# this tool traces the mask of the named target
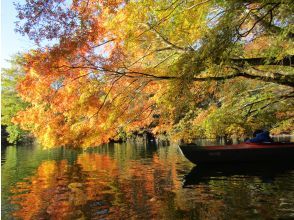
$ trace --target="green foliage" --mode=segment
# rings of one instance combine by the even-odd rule
[[[1,87],[2,85],[1,92],[1,125],[6,125],[6,130],[9,134],[8,140],[11,144],[21,140],[25,135],[27,133],[20,129],[18,125],[13,124],[11,120],[15,116],[18,111],[25,109],[28,104],[22,101],[18,95],[16,89],[17,82],[24,76],[23,63],[23,59],[21,55],[17,55],[10,60],[11,68],[3,68],[1,71]]]
[[[272,128],[272,132],[273,134],[277,134],[284,133],[294,135],[294,119],[293,117],[288,119],[287,119],[277,123],[273,129]]]
[[[181,111],[181,120],[175,121],[172,132],[175,137],[183,139],[188,142],[194,138],[208,138],[227,137],[231,138],[236,137],[246,137],[251,134],[257,129],[265,129],[269,130],[274,134],[286,133],[290,135],[293,130],[293,115],[294,101],[290,98],[293,89],[265,83],[253,81],[247,81],[237,79],[218,85],[219,89],[215,89],[213,94],[203,96],[207,99],[193,105],[190,105],[190,111]],[[206,93],[209,90],[205,89]]]

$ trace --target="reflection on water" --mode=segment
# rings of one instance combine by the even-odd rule
[[[194,202],[199,199],[199,203],[217,204],[217,200],[220,207],[225,212],[220,212],[220,219],[289,219],[294,217],[294,163],[274,164],[259,164],[261,163],[247,164],[243,164],[225,164],[217,167],[197,166],[192,169],[185,177],[183,187],[189,189],[190,197],[195,198]]]
[[[241,163],[237,164],[235,163],[211,164],[212,165],[207,164],[203,164],[196,166],[191,170],[189,174],[185,176],[184,180],[183,187],[188,187],[191,185],[195,185],[202,182],[208,182],[212,179],[221,179],[231,177],[233,176],[241,178],[245,178],[254,176],[259,178],[260,180],[265,182],[274,181],[276,177],[285,174],[294,170],[294,161],[287,161],[283,162],[275,163],[265,162],[263,163],[259,162]]]
[[[2,219],[149,219],[257,219],[294,218],[294,170],[292,165],[278,166],[270,166],[259,164],[216,167],[195,167],[180,154],[176,146],[167,146],[158,147],[154,145],[134,144],[117,144],[94,148],[84,151],[78,151],[66,149],[42,150],[38,147],[9,147],[2,153]]]

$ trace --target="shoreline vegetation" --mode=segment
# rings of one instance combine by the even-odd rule
[[[173,142],[169,135],[161,135],[163,134],[157,136],[147,131],[143,131],[140,133],[134,133],[130,135],[126,136],[127,135],[122,135],[118,138],[114,139],[110,139],[106,144],[127,143],[127,142],[136,143],[143,143],[151,145],[168,146]],[[237,144],[245,141],[246,139],[243,137],[234,137],[230,138],[222,137],[215,138],[197,138],[193,139],[188,143],[193,143],[201,146],[224,145]],[[13,143],[9,143],[8,139],[10,134],[5,130],[5,126],[1,126],[1,146],[6,147],[12,144],[15,145],[32,144],[38,140],[31,135],[22,135],[19,140],[14,141]],[[276,142],[294,142],[294,135],[288,134],[281,134],[279,135],[271,135],[272,139]],[[183,143],[183,139],[179,141],[176,141],[176,143]],[[251,136],[247,136],[248,139]],[[93,147],[95,146],[90,146]]]

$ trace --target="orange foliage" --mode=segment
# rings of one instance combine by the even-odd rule
[[[260,5],[253,3],[236,10],[224,9],[223,13],[214,12],[223,7],[220,2],[202,1],[191,2],[187,1],[174,2],[166,1],[157,2],[153,1],[97,0],[74,0],[70,2],[63,0],[37,1],[26,1],[25,6],[18,5],[20,24],[17,30],[39,43],[45,40],[57,40],[56,44],[35,50],[25,55],[25,67],[26,75],[17,88],[20,96],[32,105],[12,119],[24,129],[29,130],[47,147],[60,146],[83,147],[102,144],[116,137],[122,128],[128,132],[145,128],[156,133],[167,131],[186,117],[188,122],[190,111],[197,112],[200,107],[206,110],[224,96],[219,90],[222,79],[238,75],[230,57],[250,57],[269,49],[272,39],[266,35],[259,34],[246,44],[236,32],[236,28],[245,31],[254,25],[254,20],[247,14],[248,8],[254,9]],[[194,124],[202,121],[208,115],[204,112],[198,116],[194,115]],[[250,75],[245,77],[261,79],[265,76]],[[209,27],[211,17],[215,18],[215,24]],[[232,18],[235,22],[223,24],[228,18]],[[274,78],[266,76],[265,82],[272,82]],[[290,44],[285,44],[284,49],[290,50]],[[241,48],[244,54],[234,51]],[[239,24],[234,28],[229,25]],[[235,37],[238,42],[231,42]],[[239,16],[241,9],[245,12]],[[231,34],[226,31],[234,30]],[[248,40],[254,32],[249,34]],[[170,82],[163,81],[168,78]],[[278,55],[283,58],[283,53]],[[223,42],[218,40],[223,38]]]

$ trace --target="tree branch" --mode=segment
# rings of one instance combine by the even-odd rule
[[[274,73],[273,77],[269,76],[259,75],[255,75],[247,73],[244,71],[239,67],[229,67],[237,71],[237,73],[229,75],[219,76],[198,77],[190,78],[192,77],[187,78],[188,80],[201,82],[210,81],[217,81],[226,80],[239,77],[244,77],[250,79],[261,80],[261,81],[274,83],[287,86],[294,87],[294,75],[286,75],[278,73]],[[171,76],[165,75],[167,76],[154,75],[150,73],[147,73],[135,71],[126,71],[122,72],[115,70],[109,69],[102,67],[77,66],[67,66],[65,67],[69,68],[93,69],[104,72],[113,73],[113,74],[123,76],[131,78],[140,78],[144,77],[149,79],[158,80],[181,80],[185,79],[185,77],[177,76]]]
[[[156,36],[163,40],[164,43],[172,47],[177,50],[184,51],[190,51],[188,50],[192,51],[190,50],[194,51],[193,50],[192,48],[186,48],[178,46],[171,42],[158,31],[155,28],[148,24],[148,25],[150,29],[151,30],[155,32]]]
[[[293,67],[294,61],[294,55],[290,55],[285,57],[281,60],[278,60],[278,61],[274,58],[269,59],[267,58],[262,57],[258,58],[232,58],[231,61],[238,66],[242,67],[246,64],[255,65],[253,66],[262,65],[276,65],[285,66],[289,66]]]
[[[258,18],[249,30],[245,31],[244,33],[240,33],[240,31],[239,31],[244,22],[248,19],[247,18],[251,12],[252,11],[257,9],[255,9],[249,11],[249,12],[242,21],[238,28],[237,27],[237,32],[240,37],[246,37],[255,27],[259,22],[263,21],[266,16],[267,18],[267,14],[268,15],[272,16],[272,11],[282,3],[266,3],[268,4],[263,5],[262,7],[258,8],[258,10],[260,10],[266,6],[268,5],[272,5],[273,4],[273,7],[268,10],[263,16],[259,17]]]

